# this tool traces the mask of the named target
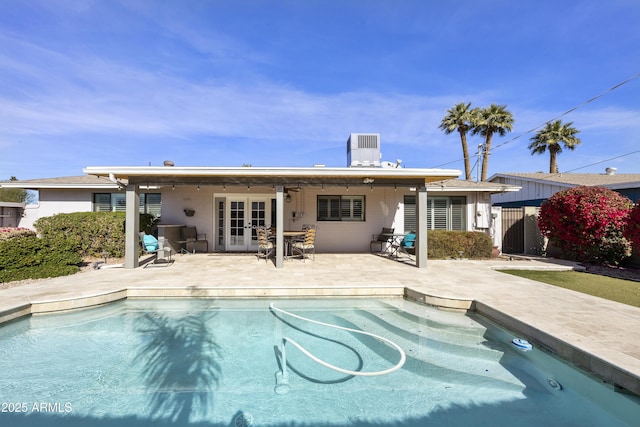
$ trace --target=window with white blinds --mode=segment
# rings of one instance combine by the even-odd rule
[[[462,196],[454,197],[427,197],[427,225],[428,229],[434,229],[464,231],[466,230],[466,197]],[[404,196],[404,215],[405,233],[415,231],[417,227],[416,220],[416,200],[415,196]]]
[[[123,193],[94,193],[93,198],[94,205],[93,210],[99,212],[126,212],[126,195]],[[140,213],[146,213],[151,214],[158,218],[161,214],[161,193],[146,193],[144,194],[140,194],[139,203],[139,209]]]

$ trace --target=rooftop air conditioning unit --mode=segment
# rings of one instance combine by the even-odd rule
[[[351,133],[347,143],[347,167],[381,167],[380,137],[380,134],[367,134]]]

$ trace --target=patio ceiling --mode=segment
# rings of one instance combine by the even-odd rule
[[[381,168],[337,168],[319,167],[305,168],[221,167],[86,167],[83,172],[90,175],[110,177],[116,180],[128,180],[129,184],[144,185],[235,185],[272,186],[277,185],[290,186],[354,185],[379,186],[391,186],[419,187],[431,182],[455,178],[460,175],[461,171],[450,169]]]

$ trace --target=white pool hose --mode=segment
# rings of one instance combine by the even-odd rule
[[[386,370],[366,372],[360,371],[352,371],[335,366],[318,358],[292,339],[288,337],[283,337],[282,344],[282,377],[287,378],[286,365],[286,360],[285,345],[287,341],[292,344],[308,357],[319,364],[335,371],[349,375],[358,376],[378,376],[391,373],[401,368],[404,364],[406,360],[406,355],[402,348],[388,339],[368,332],[339,326],[313,320],[286,311],[278,308],[272,302],[269,309],[304,321],[328,327],[347,331],[369,336],[386,343],[395,348],[400,354],[400,361],[394,366]]]

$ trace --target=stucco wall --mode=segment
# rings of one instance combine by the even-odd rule
[[[34,229],[34,223],[37,219],[50,216],[61,213],[86,212],[92,210],[92,197],[93,191],[81,189],[48,189],[40,191],[38,204],[34,205],[27,205],[24,210],[24,216],[21,218],[19,226]]]

